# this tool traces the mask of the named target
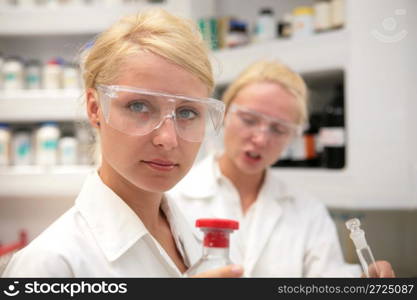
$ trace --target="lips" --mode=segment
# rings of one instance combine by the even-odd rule
[[[253,151],[245,151],[244,154],[245,159],[250,162],[255,163],[255,162],[259,162],[262,158],[261,154],[258,153]]]
[[[143,160],[141,161],[153,169],[155,169],[161,171],[169,171],[180,165],[171,161],[159,159],[153,159],[151,160]]]

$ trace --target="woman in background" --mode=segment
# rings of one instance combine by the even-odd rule
[[[301,128],[307,117],[307,90],[305,82],[299,75],[280,63],[271,61],[260,61],[248,67],[227,89],[223,98],[226,105],[226,116],[224,126],[224,151],[210,155],[196,166],[170,193],[177,198],[192,226],[199,217],[213,217],[238,219],[242,228],[232,235],[231,250],[232,261],[242,263],[247,277],[348,277],[360,275],[360,269],[344,262],[335,227],[324,205],[302,191],[302,186],[289,186],[282,181],[278,173],[271,171],[271,165],[277,161],[294,136],[301,133]],[[380,277],[390,277],[394,275],[389,263],[382,261],[378,263]]]
[[[56,221],[26,247],[13,256],[3,275],[7,277],[178,277],[201,256],[201,249],[181,213],[170,198],[163,193],[174,186],[190,169],[208,126],[220,127],[225,107],[220,101],[208,98],[213,88],[212,72],[206,49],[197,29],[188,22],[157,9],[124,18],[99,35],[83,57],[82,67],[89,123],[98,131],[102,161],[99,169],[88,176],[74,206]],[[243,273],[240,266],[226,266],[200,275],[218,277],[238,277]]]

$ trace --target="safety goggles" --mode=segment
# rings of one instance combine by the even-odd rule
[[[236,116],[241,128],[247,132],[254,133],[265,133],[273,140],[277,141],[282,139],[289,138],[301,134],[302,130],[302,126],[291,123],[275,118],[269,116],[259,112],[240,106],[236,104],[232,103],[229,109],[229,113]]]
[[[183,139],[192,142],[199,142],[203,140],[207,130],[212,129],[218,133],[222,123],[224,114],[224,103],[218,100],[209,98],[195,98],[171,94],[126,86],[110,85],[97,85],[97,89],[99,93],[100,105],[103,111],[106,122],[112,127],[126,134],[134,136],[140,136],[145,135],[162,126],[167,119],[171,119],[174,122],[177,134]]]

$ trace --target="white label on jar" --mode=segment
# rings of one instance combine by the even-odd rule
[[[320,138],[319,136],[320,142],[322,147],[341,147],[345,146],[345,132],[343,127],[324,127],[320,129]]]

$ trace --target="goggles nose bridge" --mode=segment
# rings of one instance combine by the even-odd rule
[[[159,129],[164,123],[166,119],[170,119],[174,122],[175,130],[176,128],[176,120],[175,111],[175,107],[172,107],[172,108],[169,113],[166,114],[160,117],[160,121],[159,122],[154,128],[152,131]]]

